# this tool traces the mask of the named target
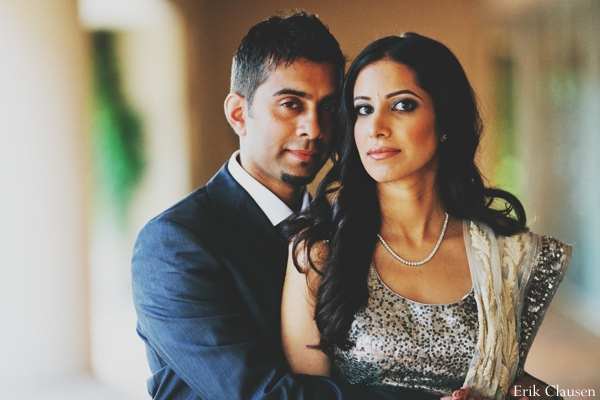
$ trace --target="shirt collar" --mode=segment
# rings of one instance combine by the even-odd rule
[[[263,211],[274,226],[291,216],[294,212],[279,198],[272,192],[260,183],[247,172],[243,169],[238,160],[239,150],[231,156],[228,165],[228,169],[232,176],[248,193]],[[305,186],[303,189],[303,201],[301,209],[304,211],[309,207],[310,198]]]

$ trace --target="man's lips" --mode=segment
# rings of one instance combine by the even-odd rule
[[[379,160],[387,158],[392,157],[400,153],[402,151],[399,149],[392,148],[385,146],[381,146],[379,147],[373,147],[367,151],[367,156],[375,160]]]
[[[317,159],[319,155],[320,154],[316,151],[312,150],[288,150],[289,153],[294,157],[303,162],[311,162]]]

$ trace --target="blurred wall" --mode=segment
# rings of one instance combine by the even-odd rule
[[[72,374],[89,370],[89,337],[87,263],[87,205],[89,186],[88,136],[86,107],[89,96],[89,57],[86,34],[77,21],[76,0],[55,1],[37,0],[20,1],[0,0],[0,285],[0,342],[2,391],[22,381],[43,380],[56,381]]]

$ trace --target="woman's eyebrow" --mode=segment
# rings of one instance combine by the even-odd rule
[[[390,94],[386,95],[386,98],[390,98],[397,95],[404,94],[411,94],[416,97],[422,100],[422,98],[414,92],[410,90],[406,89],[404,90],[400,90],[395,92],[389,93]]]
[[[401,94],[410,94],[422,100],[421,96],[418,95],[414,92],[410,90],[406,89],[405,90],[401,90],[390,93],[385,96],[386,98],[390,98]],[[358,96],[354,97],[354,100],[371,100],[371,97],[367,96]]]

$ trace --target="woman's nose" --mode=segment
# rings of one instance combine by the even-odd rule
[[[382,116],[377,113],[373,113],[369,119],[369,136],[373,138],[382,137],[387,137],[391,134],[388,126],[385,120]]]

